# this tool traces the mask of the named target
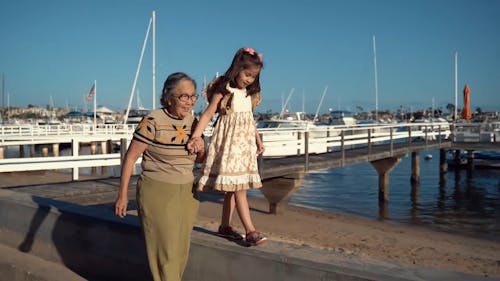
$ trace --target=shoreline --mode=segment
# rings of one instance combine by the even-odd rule
[[[302,246],[317,248],[344,255],[362,262],[380,262],[389,261],[421,267],[426,267],[478,275],[487,277],[500,278],[500,240],[479,238],[466,235],[435,230],[423,226],[402,224],[395,222],[382,221],[292,205],[286,205],[283,214],[273,215],[268,213],[268,202],[263,198],[249,195],[248,199],[253,222],[257,230],[263,232],[271,241],[280,241]],[[67,182],[71,181],[71,175],[52,171],[39,172],[0,173],[0,188]],[[215,232],[219,226],[223,198],[222,194],[210,193],[201,193],[198,217],[195,226]],[[116,193],[110,192],[99,204],[106,208],[114,202]],[[238,231],[244,232],[236,212],[233,217],[232,224]],[[81,180],[102,179],[98,176],[80,175]],[[94,205],[97,203],[90,200],[81,205]],[[128,214],[136,216],[136,210],[129,210]],[[131,189],[135,184],[135,180],[131,180]],[[213,239],[222,239],[215,235]]]
[[[369,261],[395,261],[405,264],[423,267],[429,267],[490,277],[500,278],[500,242],[456,234],[437,231],[423,227],[410,225],[395,224],[335,213],[288,205],[284,213],[280,215],[271,215],[267,213],[267,200],[255,197],[249,197],[252,219],[257,230],[263,232],[272,240],[280,241],[327,250],[346,255],[357,259]],[[213,200],[216,195],[209,194],[210,199],[201,203],[196,226],[216,231],[219,224],[222,201],[218,202]],[[238,231],[243,232],[243,228],[236,213],[233,218],[233,225]]]

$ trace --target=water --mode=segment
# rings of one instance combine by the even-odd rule
[[[302,185],[291,197],[289,203],[293,205],[396,223],[420,225],[438,230],[496,239],[500,236],[500,170],[488,169],[477,169],[469,173],[465,170],[449,170],[445,177],[445,181],[440,185],[439,172],[439,151],[420,151],[420,184],[418,188],[413,188],[410,180],[411,170],[411,157],[405,157],[394,169],[390,174],[389,191],[389,202],[384,206],[379,206],[378,199],[378,175],[374,168],[368,163],[357,164],[341,168],[319,170],[308,173],[302,181]],[[425,154],[430,154],[434,157],[430,160],[424,160]],[[261,196],[252,191],[252,195]]]

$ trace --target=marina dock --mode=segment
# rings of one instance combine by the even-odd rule
[[[132,214],[124,220],[119,220],[112,215],[112,208],[118,186],[118,178],[83,180],[54,184],[19,186],[10,190],[1,190],[0,205],[2,209],[2,244],[17,247],[31,241],[30,254],[67,267],[90,280],[134,280],[147,278],[147,271],[137,217]],[[361,262],[329,251],[271,240],[268,247],[245,250],[242,255],[241,246],[226,241],[214,240],[213,233],[203,228],[196,228],[192,238],[193,245],[190,264],[186,273],[186,280],[222,280],[229,276],[235,280],[247,280],[238,272],[232,273],[209,262],[215,256],[230,268],[239,268],[236,263],[252,264],[247,270],[250,277],[256,272],[262,273],[262,280],[268,280],[271,275],[276,280],[422,280],[490,280],[480,276],[399,265]],[[341,167],[357,163],[370,162],[375,167],[382,164],[379,173],[381,180],[388,174],[399,158],[410,153],[417,164],[420,150],[432,149],[449,150],[455,148],[453,140],[437,139],[417,139],[371,143],[370,138],[361,146],[347,145],[340,136],[340,146],[327,153],[315,153],[275,158],[261,158],[259,163],[264,183],[263,192],[269,203],[269,210],[261,206],[260,212],[282,214],[286,200],[300,184],[301,175],[311,170],[329,167]],[[209,194],[202,197],[202,202],[212,202],[219,199]],[[134,180],[130,187],[130,198],[134,197]],[[124,262],[128,265],[126,276],[122,275]],[[133,254],[134,258],[123,261],[121,257]],[[493,143],[490,148],[497,149],[499,144]],[[119,249],[126,249],[127,253],[121,253]],[[132,201],[130,207],[133,213],[134,206]],[[93,245],[88,242],[101,241]],[[378,181],[382,187],[384,181]],[[207,279],[201,276],[212,276]]]

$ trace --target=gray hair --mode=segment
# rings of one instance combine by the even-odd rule
[[[177,87],[179,83],[183,80],[187,80],[192,82],[196,90],[196,81],[186,74],[182,72],[177,72],[169,75],[165,81],[160,100],[162,106],[165,107],[168,105],[168,99],[171,98],[173,92]]]

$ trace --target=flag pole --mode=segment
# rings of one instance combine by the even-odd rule
[[[96,103],[97,97],[97,93],[96,80],[94,80],[94,106],[93,104],[94,110],[94,134],[96,134],[97,123],[96,120],[96,107],[97,101]]]

